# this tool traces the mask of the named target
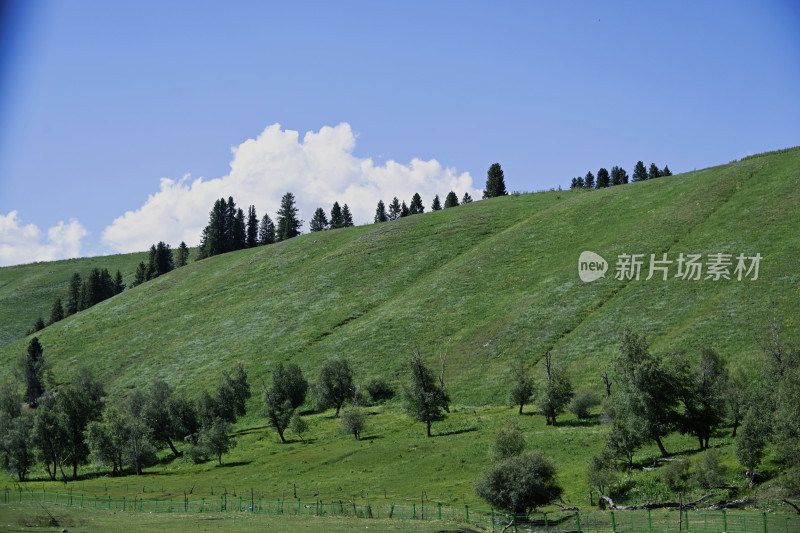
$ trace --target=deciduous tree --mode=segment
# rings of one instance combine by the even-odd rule
[[[405,409],[408,415],[418,421],[426,423],[427,429],[426,436],[431,437],[431,422],[443,420],[446,402],[447,401],[431,370],[425,366],[419,351],[417,349],[412,355],[409,361],[410,371],[408,384],[404,389]]]
[[[553,463],[538,452],[528,452],[510,457],[487,468],[477,480],[474,487],[476,495],[493,507],[515,514],[527,514],[536,509],[553,501],[558,500],[562,493],[562,489],[556,481],[556,469]]]
[[[338,417],[341,408],[345,401],[352,398],[355,392],[354,385],[352,367],[347,359],[333,358],[325,361],[320,369],[319,375],[315,387],[315,407],[317,411],[322,411],[328,408],[335,407],[335,416]]]

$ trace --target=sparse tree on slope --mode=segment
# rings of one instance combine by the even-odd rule
[[[318,232],[326,230],[328,227],[328,222],[324,211],[321,207],[316,209],[309,224],[309,228],[311,232]]]
[[[433,201],[431,208],[432,211],[437,211],[442,209],[440,200],[438,194],[436,194]]]
[[[651,163],[648,174],[648,179],[653,179],[661,177],[661,175],[658,168],[655,164],[656,163]]]
[[[342,207],[342,227],[353,227],[354,223],[352,214],[347,204]]]
[[[335,201],[332,207],[330,215],[330,229],[337,229],[343,227],[344,219],[343,221],[342,210],[338,202],[339,201]]]
[[[265,415],[272,426],[276,429],[282,442],[286,443],[284,432],[288,426],[297,408],[303,404],[308,387],[308,383],[303,376],[300,367],[290,362],[286,367],[279,362],[273,374],[271,387],[264,386]]]
[[[82,284],[82,280],[80,274],[75,271],[70,281],[66,312],[67,316],[77,313],[80,306],[80,292]]]
[[[411,202],[409,206],[409,214],[411,215],[424,213],[424,206],[421,197],[416,191],[412,197]]]
[[[573,395],[573,388],[561,367],[554,365],[549,351],[545,356],[546,375],[547,379],[544,384],[539,401],[539,408],[541,413],[545,416],[547,425],[557,426],[557,415],[567,407]]]
[[[445,405],[447,401],[431,370],[424,365],[419,351],[415,351],[409,361],[410,368],[409,383],[404,389],[405,407],[407,414],[417,421],[425,422],[427,427],[427,437],[431,437],[431,422],[444,420]]]
[[[487,175],[487,179],[485,189],[483,195],[484,199],[492,198],[500,196],[507,195],[506,187],[504,181],[504,175],[499,163],[495,163],[490,166]]]
[[[251,248],[258,246],[258,228],[259,222],[254,205],[250,205],[248,209],[246,236],[246,247]]]
[[[49,324],[53,324],[60,321],[64,318],[64,310],[62,304],[61,298],[57,298],[53,305],[51,311]]]
[[[374,218],[374,222],[377,223],[385,222],[389,220],[389,215],[387,212],[384,202],[381,200],[379,200],[376,208],[376,212]]]
[[[626,171],[618,166],[614,166],[611,171],[611,184],[616,186],[617,185],[628,184],[628,176]]]
[[[584,178],[584,183],[585,187],[590,189],[595,187],[595,178],[591,171],[589,171]]]
[[[389,213],[388,211],[389,220],[395,220],[400,217],[401,209],[400,203],[397,197],[395,196],[389,206]]]
[[[527,514],[542,506],[559,499],[563,491],[556,481],[556,469],[552,462],[537,452],[528,452],[518,455],[514,455],[486,469],[477,480],[474,487],[476,495],[483,499],[491,506],[515,514]]]
[[[287,192],[282,198],[277,220],[276,237],[277,241],[284,241],[300,235],[300,228],[303,222],[297,218],[298,209],[295,206],[295,200],[294,196],[291,192]]]
[[[646,169],[642,161],[638,161],[635,166],[632,178],[633,182],[643,181],[648,179],[648,174]]]
[[[473,200],[471,196],[468,192],[465,192],[461,202],[463,204],[467,204],[472,202]]]
[[[454,191],[450,191],[446,197],[444,204],[444,209],[448,208],[458,206],[459,202],[457,195]]]
[[[519,405],[519,415],[523,414],[523,408],[525,404],[529,402],[533,394],[533,382],[525,373],[524,364],[521,362],[518,370],[513,377],[513,382],[509,391],[509,398],[511,405]]]
[[[336,408],[335,416],[338,417],[341,408],[345,401],[353,397],[354,392],[353,371],[347,359],[332,358],[324,362],[320,370],[319,376],[315,385],[315,407],[318,412],[331,407]]]
[[[666,457],[667,453],[661,440],[675,428],[677,417],[678,389],[675,377],[661,358],[650,353],[648,344],[643,334],[639,334],[628,328],[623,331],[620,349],[613,363],[618,377],[618,395],[629,408],[625,410],[625,416],[631,418],[626,424],[631,427],[638,427],[639,431],[657,444],[662,455]]]
[[[30,408],[36,408],[40,397],[44,394],[45,386],[46,367],[43,353],[43,349],[37,337],[33,337],[29,343],[26,356],[21,359],[19,363],[19,376],[25,387],[26,391],[26,400]]]
[[[259,244],[264,245],[273,244],[275,241],[275,228],[274,224],[270,218],[268,214],[265,214],[260,223],[259,228]]]
[[[605,168],[601,168],[598,172],[597,177],[597,181],[596,188],[604,188],[609,187],[610,183],[610,179],[609,172]]]

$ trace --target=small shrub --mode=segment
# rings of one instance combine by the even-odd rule
[[[341,414],[341,425],[343,433],[353,434],[356,440],[360,440],[360,434],[364,429],[366,422],[366,414],[362,408],[356,406],[352,406],[343,410]]]
[[[557,483],[555,467],[552,462],[537,452],[528,452],[520,455],[512,456],[487,468],[475,482],[474,489],[477,496],[485,500],[489,505],[516,514],[526,513],[561,497],[562,489]]]
[[[365,387],[370,400],[373,404],[377,404],[382,403],[390,399],[394,396],[394,391],[390,384],[384,378],[376,378],[368,382]]]
[[[600,398],[593,390],[586,388],[580,388],[574,395],[569,405],[569,409],[577,418],[582,419],[590,418],[589,410],[594,407],[600,405]]]
[[[294,413],[291,420],[289,425],[289,429],[299,437],[305,443],[302,434],[308,430],[308,424],[298,413]]]
[[[726,466],[720,462],[717,453],[712,449],[708,449],[698,461],[694,464],[694,473],[691,479],[692,482],[699,487],[706,489],[718,487],[724,484],[723,480],[726,473]]]
[[[501,461],[509,457],[520,455],[524,450],[526,442],[517,424],[513,423],[501,429],[497,435],[490,451],[491,458],[495,461]]]
[[[684,461],[669,462],[665,467],[662,467],[661,475],[663,483],[673,490],[677,490],[683,487],[685,481],[688,477],[689,469],[689,464]]]

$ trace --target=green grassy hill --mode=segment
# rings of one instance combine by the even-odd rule
[[[125,283],[131,283],[138,262],[147,260],[147,253],[127,254],[74,259],[50,262],[43,262],[0,268],[0,346],[4,346],[22,338],[40,316],[47,323],[56,298],[61,298],[65,306],[70,279],[76,271],[85,279],[94,268],[106,268],[113,276],[117,270],[121,271]]]
[[[273,362],[293,360],[312,376],[319,362],[334,355],[350,358],[362,379],[378,375],[402,376],[408,354],[416,347],[431,358],[449,341],[447,376],[456,403],[493,406],[505,402],[506,369],[517,360],[536,361],[549,349],[557,360],[567,362],[574,381],[593,384],[616,348],[620,328],[627,323],[646,331],[656,350],[679,351],[693,357],[701,344],[712,344],[736,366],[761,356],[752,337],[764,328],[767,313],[774,304],[791,325],[797,321],[800,244],[797,217],[800,200],[800,149],[667,178],[597,191],[563,191],[504,197],[392,222],[307,235],[276,245],[227,254],[192,264],[98,305],[38,333],[56,373],[68,380],[78,363],[88,365],[101,375],[115,395],[160,376],[177,387],[199,390],[225,365],[241,360],[255,379],[265,376]],[[676,264],[671,265],[670,280],[646,279],[650,253],[676,261],[680,253],[763,255],[758,280],[675,280]],[[610,263],[606,277],[592,283],[580,282],[577,260],[583,250],[598,252]],[[24,276],[24,270],[35,267],[38,279],[50,276],[66,284],[72,261],[0,270],[4,284]],[[618,254],[646,254],[641,280],[620,281],[613,278]],[[46,284],[35,279],[29,286],[19,282],[15,304],[4,289],[2,311],[7,317],[28,307],[19,302],[31,291],[40,296]],[[0,360],[7,362],[25,350],[27,338],[0,348]],[[104,261],[134,265],[139,256],[81,260],[105,265]],[[35,297],[52,303],[52,295]]]
[[[800,149],[792,149],[681,175],[594,191],[558,191],[508,196],[385,223],[306,235],[275,245],[236,252],[193,263],[81,312],[37,334],[58,380],[67,382],[81,364],[101,376],[113,398],[160,377],[191,396],[218,380],[220,369],[243,361],[254,389],[247,416],[238,424],[240,442],[229,470],[184,465],[162,467],[184,486],[197,474],[206,488],[225,483],[248,483],[277,492],[296,479],[334,495],[365,485],[412,497],[417,493],[414,467],[425,467],[437,474],[426,477],[426,488],[443,501],[475,501],[469,485],[485,463],[486,449],[495,432],[513,412],[506,408],[509,368],[525,360],[541,375],[540,360],[548,349],[566,367],[574,384],[603,388],[599,377],[617,349],[619,334],[626,323],[646,332],[655,351],[678,352],[695,359],[702,345],[713,345],[734,367],[742,365],[755,376],[763,358],[754,337],[762,333],[773,308],[784,318],[787,333],[798,335],[800,284]],[[437,429],[443,440],[425,441],[420,430],[393,405],[375,410],[368,442],[335,436],[335,422],[320,414],[313,420],[318,442],[310,446],[276,444],[261,417],[260,381],[278,361],[296,361],[312,382],[322,361],[334,355],[351,359],[359,382],[382,375],[398,386],[404,381],[408,356],[417,346],[431,364],[438,364],[439,348],[447,349],[446,383],[458,412]],[[600,426],[549,428],[537,417],[524,417],[525,430],[534,443],[553,452],[568,486],[567,497],[585,494],[586,454],[602,445]],[[650,253],[675,261],[682,254],[762,254],[758,280],[676,280],[677,264],[671,264],[669,280],[646,279]],[[600,254],[610,263],[605,278],[586,284],[578,277],[578,258],[585,249]],[[641,280],[615,280],[615,265],[619,254],[645,254]],[[14,360],[27,349],[27,337],[0,347],[0,382],[11,378]],[[16,295],[24,299],[49,265],[0,269],[0,285],[21,278],[25,268],[38,269],[31,286],[17,281]],[[1,286],[3,316],[14,315],[8,290]],[[689,441],[676,435],[673,448]],[[112,269],[104,257],[97,264]],[[284,470],[274,472],[276,460]]]

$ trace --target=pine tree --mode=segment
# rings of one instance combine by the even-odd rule
[[[117,269],[114,280],[113,285],[113,294],[115,295],[119,294],[123,292],[125,288],[125,284],[124,284],[121,272]]]
[[[64,311],[61,298],[57,298],[54,303],[51,311],[49,324],[53,324],[63,319],[64,317]]]
[[[487,179],[485,189],[483,195],[484,199],[492,198],[500,196],[507,195],[506,187],[504,181],[504,175],[499,163],[495,163],[490,166],[487,175]]]
[[[337,229],[343,227],[343,222],[342,211],[340,206],[336,200],[333,205],[331,210],[330,217],[330,229]]]
[[[297,236],[301,234],[300,228],[303,222],[297,218],[297,214],[298,210],[295,206],[295,200],[294,196],[291,192],[287,192],[282,198],[280,207],[278,213],[276,232],[276,239],[279,241],[284,241]]]
[[[321,207],[317,208],[310,222],[309,228],[311,232],[316,232],[323,231],[328,229],[328,221],[324,211]]]
[[[576,185],[578,189],[580,189],[584,188],[585,184],[583,177],[579,176],[576,179]]]
[[[37,337],[33,337],[30,342],[27,351],[27,356],[20,361],[19,370],[20,377],[24,384],[26,389],[26,399],[29,407],[36,408],[39,402],[39,398],[44,394],[45,388],[44,382],[46,370],[42,347]]]
[[[409,214],[413,215],[416,214],[420,214],[424,212],[424,206],[421,198],[418,193],[414,193],[412,197],[411,202],[409,206]]]
[[[577,182],[577,178],[572,178],[570,188],[571,189],[575,190],[574,189],[578,188]]]
[[[432,211],[437,211],[442,209],[441,203],[438,194],[436,194],[433,201],[431,208]]]
[[[597,177],[597,181],[596,188],[604,188],[609,187],[610,183],[609,171],[602,167],[598,172]]]
[[[389,218],[384,202],[379,199],[376,209],[374,220],[375,223],[386,222]]]
[[[617,185],[628,184],[628,176],[626,171],[618,166],[614,166],[611,171],[611,184],[616,186]]]
[[[134,276],[134,280],[132,286],[136,286],[140,285],[146,281],[147,268],[144,262],[140,262],[135,272]]]
[[[216,201],[209,215],[209,222],[203,232],[198,259],[210,257],[225,252],[226,238],[227,231],[226,226],[228,207],[224,198]]]
[[[399,201],[397,197],[395,196],[389,206],[389,211],[388,215],[390,220],[395,220],[400,217],[401,210],[401,206]]]
[[[653,179],[658,178],[660,177],[660,173],[658,167],[654,164],[656,163],[651,163],[648,174],[648,179]]]
[[[250,205],[248,209],[247,224],[247,230],[246,247],[251,248],[256,247],[258,243],[258,219],[256,213],[255,205]]]
[[[648,179],[647,171],[642,161],[638,161],[635,166],[632,178],[633,182],[643,181]]]
[[[275,241],[275,228],[274,224],[268,215],[269,214],[265,214],[260,223],[259,228],[259,244],[263,246],[264,245],[273,244]]]
[[[157,277],[165,274],[174,269],[174,261],[172,251],[169,245],[161,241],[155,246],[155,254],[153,259],[154,269],[153,277]]]
[[[243,211],[240,207],[236,212],[232,234],[231,250],[240,250],[247,247],[247,234],[245,218]]]
[[[342,208],[342,227],[350,227],[354,226],[353,217],[346,202]]]
[[[400,217],[406,217],[410,215],[410,211],[408,207],[405,202],[406,201],[403,201],[401,206]]]
[[[459,202],[457,195],[454,191],[450,191],[446,197],[444,204],[444,209],[448,208],[458,206]]]
[[[591,171],[588,171],[584,179],[584,186],[587,188],[594,188],[595,184],[595,178]]]
[[[80,306],[80,292],[82,284],[82,280],[79,273],[75,272],[70,280],[68,300],[66,311],[67,316],[77,313]]]
[[[189,254],[189,250],[186,244],[182,241],[179,246],[177,252],[176,267],[181,267],[186,265],[188,260]]]
[[[660,176],[664,177],[671,176],[673,175],[666,164],[665,167],[660,172]]]
[[[468,192],[465,192],[461,202],[463,204],[467,204],[472,202],[473,200],[471,196]]]

